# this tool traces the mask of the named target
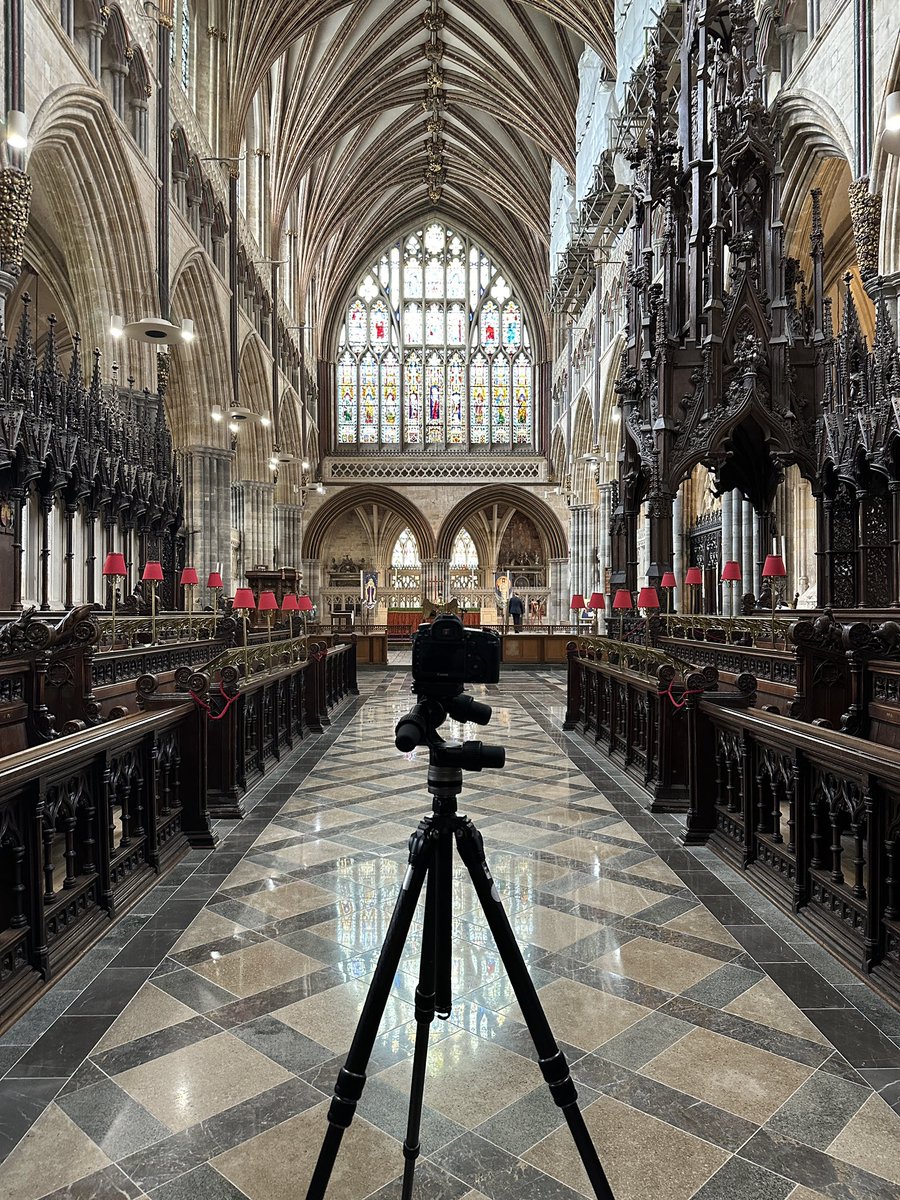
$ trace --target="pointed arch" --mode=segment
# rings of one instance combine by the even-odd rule
[[[50,94],[36,113],[31,127],[32,147],[28,168],[34,182],[36,206],[44,205],[52,222],[85,343],[113,352],[127,374],[150,378],[154,351],[138,343],[116,346],[109,334],[110,315],[119,313],[131,318],[153,311],[156,292],[153,209],[137,186],[124,142],[127,133],[113,115],[106,99],[95,89],[68,86]]]
[[[487,507],[496,504],[508,506],[527,515],[534,523],[545,542],[548,558],[565,558],[569,555],[566,535],[557,517],[545,502],[530,492],[512,485],[492,485],[472,491],[446,515],[440,527],[436,541],[436,556],[447,560],[451,554],[453,543],[459,530],[471,520],[475,514]]]
[[[225,446],[225,424],[211,419],[212,406],[217,403],[224,411],[228,408],[231,384],[228,368],[228,348],[225,335],[227,327],[227,289],[205,255],[196,249],[187,255],[176,268],[172,290],[172,319],[177,322],[186,317],[193,319],[196,337],[195,343],[178,346],[170,356],[170,385],[166,400],[168,416],[176,446],[200,444]]]
[[[325,536],[332,525],[350,510],[376,505],[388,511],[401,523],[399,527],[408,526],[416,537],[420,558],[424,561],[435,557],[435,539],[431,526],[418,508],[400,491],[381,485],[364,485],[345,488],[329,496],[313,515],[309,522],[304,541],[304,554],[311,558],[320,557]]]

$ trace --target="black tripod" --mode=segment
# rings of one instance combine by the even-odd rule
[[[430,748],[427,788],[433,797],[432,814],[423,819],[410,839],[408,866],[362,1012],[327,1115],[328,1127],[305,1200],[324,1200],[344,1131],[350,1126],[365,1083],[367,1066],[421,892],[427,877],[422,947],[415,1010],[417,1028],[406,1139],[402,1200],[412,1200],[415,1165],[420,1152],[419,1140],[430,1026],[436,1014],[445,1020],[451,1013],[451,946],[453,841],[469,873],[536,1048],[542,1074],[571,1131],[579,1155],[598,1200],[615,1200],[578,1106],[576,1089],[537,995],[485,859],[482,837],[469,818],[456,812],[463,771],[503,767],[506,751],[477,742],[445,742],[436,731],[448,716],[487,725],[492,709],[462,692],[461,686],[452,696],[423,698],[396,726],[396,746],[405,753],[424,743]]]

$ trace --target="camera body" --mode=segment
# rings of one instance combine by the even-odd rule
[[[495,683],[499,681],[501,654],[501,640],[497,633],[487,630],[465,628],[460,618],[450,614],[438,615],[432,622],[421,624],[413,640],[412,655],[412,673],[417,690],[421,692],[450,686],[456,688],[469,683]]]

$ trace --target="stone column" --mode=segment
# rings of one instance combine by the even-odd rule
[[[760,544],[760,535],[761,521],[754,510],[752,528],[752,549],[753,591],[758,600],[761,590],[761,574],[763,563],[761,556],[764,552]]]
[[[732,547],[732,558],[741,565],[743,561],[743,497],[739,489],[734,489],[732,495],[732,514],[733,524]],[[740,583],[736,583],[729,586],[732,603],[732,616],[740,615],[740,600],[743,590],[743,579]]]
[[[548,599],[548,623],[561,623],[568,618],[568,600],[566,596],[566,588],[569,576],[569,559],[564,558],[550,559],[548,581],[549,594]]]
[[[226,593],[230,594],[232,507],[231,484],[232,452],[208,447],[193,446],[180,453],[180,470],[184,485],[185,507],[185,526],[188,534],[187,563],[196,567],[201,580],[201,589],[197,599],[198,607],[205,605],[209,598],[205,593],[206,576],[220,561]]]
[[[90,21],[86,26],[88,38],[88,64],[90,72],[99,81],[101,77],[101,66],[102,40],[105,30],[105,22]]]
[[[434,569],[434,576],[436,588],[436,595],[441,598],[443,602],[447,602],[450,598],[450,559],[433,559]]]
[[[241,534],[241,553],[242,577],[246,579],[246,572],[257,566],[272,566],[274,554],[274,484],[245,480],[233,484],[232,491],[235,526]]]
[[[274,504],[274,567],[296,567],[299,571],[302,567],[302,533],[303,509],[300,504]]]
[[[755,579],[754,532],[755,523],[753,505],[747,500],[742,500],[742,507],[742,573],[743,577],[742,592],[751,592],[758,596]]]
[[[111,102],[116,115],[124,121],[125,115],[125,82],[127,75],[127,69],[124,64],[117,63],[109,68],[111,80]]]
[[[685,568],[683,520],[683,487],[678,490],[673,503],[672,525],[673,529],[673,570],[676,580],[676,586],[672,593],[672,605],[674,611],[681,611],[683,589],[684,585],[683,580]]]
[[[720,577],[724,563],[733,559],[733,491],[725,491],[721,498],[721,559],[716,570]],[[722,605],[721,611],[724,616],[731,616],[731,604],[730,585],[721,583]]]

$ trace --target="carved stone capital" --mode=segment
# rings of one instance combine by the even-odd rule
[[[851,182],[848,189],[851,220],[861,276],[866,278],[876,273],[878,266],[879,234],[882,200],[881,194],[870,193],[868,176]]]

